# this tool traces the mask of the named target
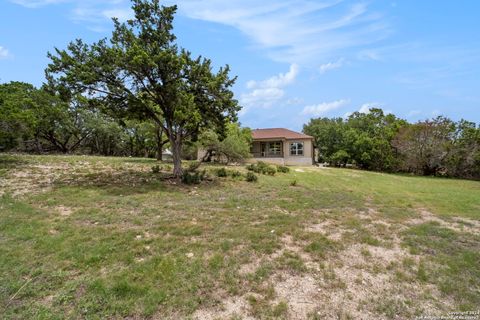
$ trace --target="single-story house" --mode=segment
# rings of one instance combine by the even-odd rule
[[[251,158],[247,159],[247,162],[253,162],[262,161],[268,163],[280,165],[312,165],[314,162],[314,152],[313,137],[305,134],[282,128],[274,128],[270,129],[258,129],[252,130]],[[198,149],[197,159],[202,159],[206,154],[205,149]],[[224,157],[220,156],[215,156],[210,160],[215,161],[225,161]]]
[[[282,128],[273,128],[269,129],[258,129],[252,130],[252,136],[253,140],[251,152],[253,157],[248,161],[262,161],[275,164],[284,165],[312,165],[314,162],[314,152],[313,137],[305,134]]]

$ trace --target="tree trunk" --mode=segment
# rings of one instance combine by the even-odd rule
[[[35,144],[37,151],[38,155],[39,154],[43,153],[43,151],[40,140],[37,134],[35,136]]]
[[[163,161],[163,154],[161,148],[158,148],[156,153],[156,157],[157,161]]]
[[[173,172],[174,176],[178,178],[182,176],[183,172],[181,161],[181,141],[175,137],[170,135],[169,134],[170,144],[171,142],[172,155],[174,167]]]
[[[156,133],[157,147],[156,157],[157,161],[163,161],[163,146],[164,144],[162,140],[163,130],[157,125]]]

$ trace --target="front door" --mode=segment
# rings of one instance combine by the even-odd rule
[[[267,153],[267,144],[265,143],[261,143],[261,155],[262,157],[266,157]]]

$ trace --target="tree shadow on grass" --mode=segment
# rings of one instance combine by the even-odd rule
[[[55,188],[70,187],[80,187],[90,189],[99,189],[111,195],[130,195],[139,194],[157,191],[172,192],[189,192],[193,187],[197,186],[203,188],[211,188],[218,185],[217,180],[207,180],[197,185],[189,185],[183,184],[180,180],[175,178],[171,173],[166,172],[162,172],[154,174],[150,172],[129,170],[124,171],[106,172],[102,171],[91,173],[66,177],[56,180],[53,184]]]

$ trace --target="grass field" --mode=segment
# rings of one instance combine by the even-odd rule
[[[372,319],[407,319],[422,315],[444,315],[452,311],[478,310],[480,305],[480,182],[383,174],[351,170],[308,167],[292,167],[290,173],[278,173],[274,176],[260,175],[257,183],[250,183],[240,178],[215,178],[200,185],[187,186],[165,178],[169,166],[161,164],[165,172],[153,174],[151,168],[157,161],[147,159],[68,156],[30,156],[0,155],[0,315],[7,319]],[[216,167],[208,166],[212,176]]]

